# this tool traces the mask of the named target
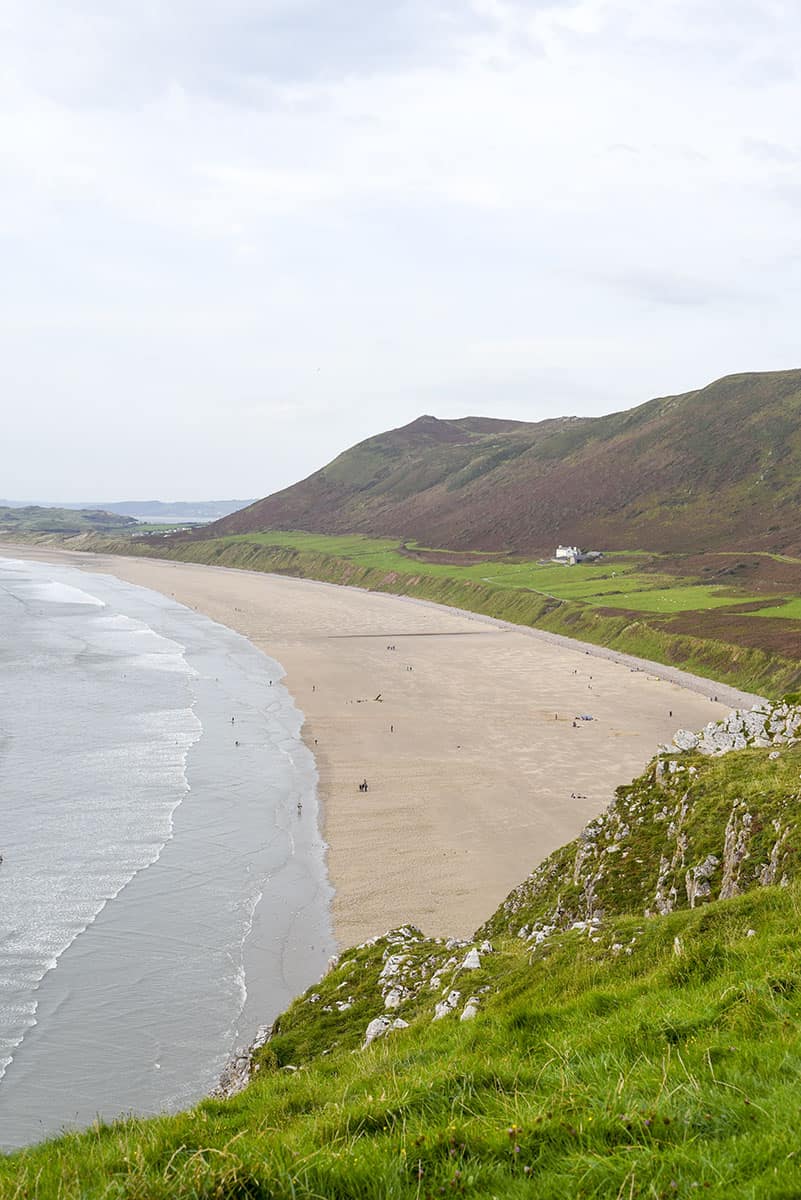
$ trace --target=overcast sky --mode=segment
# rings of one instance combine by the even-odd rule
[[[601,413],[692,388],[728,372],[801,367],[801,82],[801,6],[794,0],[126,0],[0,0],[0,383],[3,461],[0,495],[17,499],[182,499],[262,495],[302,477],[357,440],[425,413],[519,417]]]

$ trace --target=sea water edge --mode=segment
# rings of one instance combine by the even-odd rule
[[[317,818],[316,773],[313,758],[299,737],[303,718],[280,683],[281,667],[238,635],[166,597],[113,579],[56,566],[0,560],[0,581],[19,570],[52,594],[38,597],[46,610],[81,614],[74,606],[99,601],[106,625],[132,623],[149,670],[180,673],[193,720],[183,730],[184,788],[169,813],[170,834],[149,848],[149,865],[141,862],[113,898],[107,898],[35,987],[36,1025],[29,1025],[0,1086],[0,1145],[10,1148],[101,1117],[172,1110],[207,1094],[229,1054],[286,1005],[296,991],[317,978],[333,948],[330,918],[330,894]],[[116,657],[108,627],[92,640],[93,668],[118,670],[117,688],[129,688],[138,669],[128,656]]]

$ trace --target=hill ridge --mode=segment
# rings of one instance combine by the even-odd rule
[[[425,413],[403,426],[365,439],[301,481],[207,527],[207,535],[295,529],[321,533],[396,537],[457,550],[505,550],[523,554],[551,552],[558,541],[600,548],[698,551],[722,547],[791,552],[801,551],[801,530],[795,516],[801,493],[801,369],[776,372],[731,374],[688,393],[651,399],[634,408],[596,417],[562,416],[531,423],[479,417],[443,419]]]

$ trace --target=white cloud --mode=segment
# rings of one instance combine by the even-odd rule
[[[797,75],[792,49],[801,33],[801,11],[771,0],[563,0],[382,0],[212,0],[103,4],[98,0],[6,0],[0,18],[0,385],[15,411],[4,493],[22,495],[263,493],[306,473],[351,441],[437,406],[537,418],[570,401],[573,412],[617,408],[737,369],[784,367],[795,343],[794,297],[799,285]],[[151,422],[168,431],[181,456],[154,455],[139,431]],[[61,461],[77,415],[83,434],[69,456],[85,477],[73,484]]]

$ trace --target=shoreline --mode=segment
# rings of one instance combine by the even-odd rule
[[[62,565],[30,562],[18,569],[1,558],[3,615],[8,627],[8,681],[16,701],[4,720],[3,772],[8,794],[8,851],[0,878],[7,929],[2,1014],[4,1077],[0,1083],[0,1140],[3,1150],[130,1110],[143,1115],[184,1106],[206,1095],[232,1051],[318,979],[334,949],[327,873],[315,802],[317,774],[313,757],[299,741],[303,717],[285,688],[267,686],[284,673],[245,638],[153,591]],[[190,1024],[176,997],[192,997]],[[108,1064],[121,1055],[126,1069],[109,1073]]]
[[[0,545],[0,556],[52,562],[123,579],[163,593],[245,636],[286,670],[284,683],[304,716],[303,737],[318,765],[320,806],[331,884],[335,935],[340,948],[411,920],[433,936],[470,934],[543,857],[576,835],[611,800],[615,787],[638,773],[679,727],[698,728],[734,707],[750,706],[758,697],[680,670],[543,631],[409,597],[260,572],[155,559],[101,555],[11,543]],[[369,781],[366,795],[357,787],[364,777]]]

